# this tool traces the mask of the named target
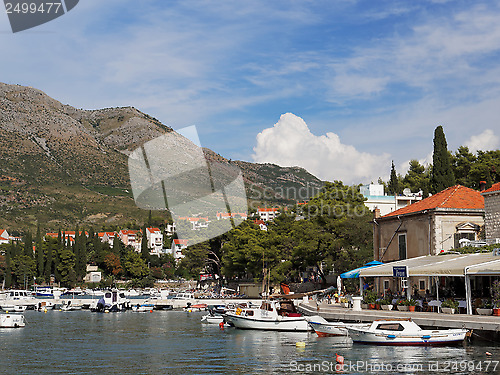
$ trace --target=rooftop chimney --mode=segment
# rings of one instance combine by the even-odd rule
[[[486,190],[486,181],[480,181],[479,184],[479,190],[482,191]]]
[[[380,213],[380,209],[379,208],[375,208],[373,212],[374,212],[374,218],[376,219],[381,217]]]

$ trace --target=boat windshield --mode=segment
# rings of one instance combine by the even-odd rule
[[[383,324],[378,324],[377,329],[381,330],[396,331],[403,331],[404,329],[404,327],[399,323],[381,323]]]

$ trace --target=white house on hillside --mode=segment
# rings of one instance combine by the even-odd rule
[[[260,219],[266,221],[270,221],[277,217],[280,213],[280,209],[278,208],[258,208],[257,211],[258,216],[259,214]]]
[[[174,257],[176,260],[180,259],[184,257],[184,254],[182,254],[182,250],[186,249],[187,247],[188,240],[182,239],[174,239],[172,242],[171,252]]]
[[[148,247],[150,250],[150,254],[153,255],[157,255],[159,256],[163,251],[163,235],[160,229],[158,228],[154,228],[150,227],[152,228],[146,228],[146,234],[148,243]]]
[[[2,229],[4,230],[0,230],[0,244],[8,244],[9,242],[9,235],[7,231],[8,230]]]

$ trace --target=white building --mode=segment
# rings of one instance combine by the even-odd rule
[[[102,275],[100,271],[98,271],[98,267],[96,266],[91,265],[87,265],[86,269],[87,273],[85,277],[85,282],[95,283],[99,283],[102,279]]]
[[[8,230],[0,230],[0,244],[8,244],[9,242],[9,237],[10,237],[7,231]]]
[[[204,228],[208,228],[209,222],[208,217],[180,217],[176,220],[181,220],[188,221],[192,226],[191,230],[198,230]]]
[[[135,230],[120,230],[119,234],[118,234],[120,239],[125,246],[131,246],[133,247],[135,251],[140,252],[141,250],[141,231]]]
[[[176,230],[175,223],[171,224],[167,224],[165,228],[165,234],[168,236],[172,236]]]
[[[146,234],[148,243],[148,247],[150,250],[150,254],[153,255],[157,255],[159,256],[163,251],[163,235],[160,229],[158,228],[154,228],[150,227],[152,228],[146,228]]]
[[[182,239],[174,239],[172,242],[171,252],[175,259],[178,260],[184,257],[184,255],[181,251],[187,248],[187,246],[188,240]]]
[[[412,193],[409,189],[405,189],[403,194],[394,196],[392,195],[386,195],[384,192],[384,186],[380,184],[370,184],[368,185],[364,185],[360,187],[360,192],[367,200],[364,202],[366,207],[372,211],[378,208],[380,211],[380,215],[383,216],[404,207],[416,202],[422,200],[422,190],[417,193]]]
[[[100,232],[99,231],[98,236],[103,243],[108,243],[112,249],[113,246],[113,243],[116,233],[114,232]]]
[[[259,214],[260,219],[266,221],[270,221],[277,217],[280,213],[280,209],[278,208],[258,208],[257,211],[258,216]]]

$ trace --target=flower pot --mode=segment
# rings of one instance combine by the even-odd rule
[[[484,308],[477,308],[476,311],[478,315],[492,315],[493,310],[492,309]]]
[[[405,312],[409,311],[409,306],[403,305],[397,305],[397,309],[400,311],[405,311]]]
[[[455,309],[453,308],[447,307],[443,307],[441,308],[443,313],[449,314],[453,314],[455,313]]]
[[[500,316],[500,308],[494,308],[493,311],[493,315],[496,316]]]
[[[415,311],[415,307],[417,306],[413,306],[412,305],[408,306],[410,312],[414,312]]]
[[[386,310],[389,311],[393,309],[393,305],[381,305],[382,310]]]
[[[347,302],[341,302],[341,306],[345,308],[348,308],[349,307],[349,303]]]
[[[368,303],[369,309],[376,309],[376,305],[372,303],[370,303],[369,305]]]

